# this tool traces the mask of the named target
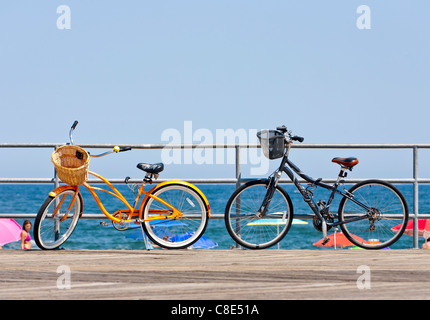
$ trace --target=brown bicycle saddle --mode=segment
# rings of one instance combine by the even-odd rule
[[[351,168],[359,163],[358,159],[354,157],[350,157],[344,158],[337,157],[332,159],[332,162],[339,164],[345,167]]]

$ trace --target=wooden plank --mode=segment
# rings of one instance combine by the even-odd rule
[[[150,251],[138,250],[72,250],[42,251],[0,250],[0,299],[174,299],[207,300],[222,299],[371,299],[429,299],[428,288],[430,284],[430,250],[410,250],[383,250],[377,251],[355,250],[267,250],[260,251],[240,250],[157,250]],[[65,273],[56,271],[61,265],[70,269],[70,281],[71,289],[60,289],[57,285],[57,280]],[[360,289],[357,285],[359,277],[370,275],[366,283],[370,285],[370,289]],[[368,267],[368,272],[363,275],[360,266]]]

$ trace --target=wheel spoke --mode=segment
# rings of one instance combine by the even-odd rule
[[[56,249],[68,239],[74,230],[78,221],[82,205],[80,197],[76,197],[71,207],[75,192],[74,190],[66,190],[54,198],[48,198],[42,206],[36,218],[35,227],[35,241],[38,246],[43,249]]]
[[[184,248],[189,246],[196,242],[205,231],[207,224],[207,213],[206,206],[202,198],[193,190],[185,186],[177,185],[166,185],[153,194],[163,200],[181,212],[182,216],[174,219],[166,219],[169,214],[171,214],[171,209],[159,201],[151,197],[145,206],[144,213],[144,221],[143,226],[149,238],[157,245],[167,248]],[[167,217],[162,219],[150,220],[155,217]]]
[[[350,189],[350,191],[354,196],[354,200],[359,201],[372,209],[369,211],[363,210],[360,206],[348,199],[344,198],[339,209],[339,219],[343,221],[355,216],[364,214],[368,214],[369,218],[344,224],[341,227],[345,234],[349,235],[350,240],[357,245],[369,249],[378,249],[386,247],[393,244],[402,234],[408,218],[408,211],[406,202],[400,192],[393,186],[384,182],[373,181],[360,183]],[[393,228],[399,225],[402,226],[399,228]],[[360,237],[355,239],[353,235]]]
[[[283,189],[277,188],[275,191],[267,212],[263,218],[256,215],[262,204],[267,192],[267,183],[260,181],[256,181],[244,185],[237,190],[231,197],[227,204],[225,215],[225,220],[228,231],[234,240],[239,244],[247,248],[254,249],[260,249],[272,246],[279,242],[286,235],[291,225],[292,218],[290,201],[288,195]]]

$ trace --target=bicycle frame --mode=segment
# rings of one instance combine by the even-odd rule
[[[203,199],[208,211],[208,218],[210,218],[210,206],[206,197],[197,187],[185,181],[175,180],[166,181],[156,185],[151,190],[147,191],[143,190],[146,185],[144,182],[139,188],[138,194],[136,197],[132,207],[129,203],[119,191],[105,178],[95,172],[89,171],[90,174],[101,180],[112,189],[113,192],[102,188],[91,186],[86,182],[83,185],[92,195],[103,214],[113,222],[120,223],[130,223],[134,217],[139,222],[166,219],[174,219],[183,216],[181,212],[171,205],[162,199],[154,195],[154,192],[161,187],[170,184],[180,184],[190,188],[197,192]],[[124,203],[127,209],[119,210],[112,214],[109,213],[104,207],[96,192],[97,191],[101,191],[114,196]],[[149,198],[153,198],[166,206],[172,210],[150,210],[150,213],[155,215],[147,219],[143,219],[143,213],[145,205]],[[73,206],[76,196],[79,192],[79,186],[64,185],[57,188],[49,193],[49,195],[54,197],[63,191],[69,189],[73,189],[75,192],[75,196],[72,200],[68,210],[70,211]],[[113,216],[118,213],[124,213],[128,215],[128,219],[124,220]],[[138,210],[137,206],[142,197],[142,194],[145,194]],[[65,214],[63,221],[67,216]],[[154,214],[159,214],[158,217]],[[170,212],[172,214],[166,214]]]
[[[334,227],[343,224],[368,218],[368,215],[354,217],[341,222],[327,222],[320,212],[319,208],[312,198],[309,195],[304,186],[300,184],[293,171],[307,182],[314,186],[321,187],[331,191],[331,194],[326,205],[325,209],[328,210],[336,193],[347,198],[368,211],[372,210],[368,206],[354,199],[353,196],[346,191],[341,191],[337,189],[342,182],[341,178],[345,177],[344,172],[348,169],[342,166],[337,180],[334,185],[329,185],[320,181],[322,179],[313,179],[304,173],[292,162],[288,159],[288,155],[290,147],[290,143],[288,146],[287,151],[285,152],[280,165],[271,178],[266,196],[260,209],[260,214],[264,215],[268,208],[268,206],[275,190],[275,188],[281,176],[281,172],[285,172],[302,196],[304,201],[307,203],[315,215],[328,226]]]
[[[118,223],[123,222],[127,223],[132,221],[132,217],[142,219],[144,205],[149,198],[152,197],[172,210],[172,214],[166,215],[161,213],[167,213],[167,210],[151,210],[151,213],[157,213],[161,214],[144,220],[149,221],[161,219],[172,219],[180,217],[183,215],[181,212],[162,199],[152,194],[159,185],[154,187],[148,192],[144,190],[145,184],[142,184],[139,189],[138,194],[135,199],[132,207],[121,193],[105,178],[95,172],[89,171],[90,174],[101,180],[111,188],[113,192],[102,188],[91,186],[86,182],[83,185],[92,195],[103,214],[112,221]],[[96,192],[97,191],[101,191],[116,197],[117,198],[126,205],[127,209],[123,210],[119,210],[112,214],[111,214],[106,210]],[[62,186],[49,193],[52,197],[67,189],[71,189],[75,190],[75,196],[71,202],[68,210],[70,211],[73,206],[76,196],[79,192],[79,186],[75,186],[65,185],[67,186]],[[117,213],[124,213],[128,214],[128,219],[126,220],[121,219],[114,216]],[[142,194],[146,194],[139,209],[137,209],[137,204],[138,204]],[[64,220],[67,216],[65,214]]]

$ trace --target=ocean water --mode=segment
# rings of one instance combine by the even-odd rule
[[[100,221],[108,222],[110,220],[86,219],[80,219],[74,232],[62,247],[66,249],[146,249],[143,240],[135,240],[125,237],[139,229],[131,229],[124,231],[118,231],[111,227],[101,226]],[[40,184],[0,184],[0,213],[37,213],[40,207],[52,189],[52,185]],[[307,225],[293,224],[285,238],[279,244],[280,249],[305,249],[328,250],[325,248],[318,248],[312,245],[322,238],[322,233],[313,228],[312,219],[306,219]],[[223,214],[227,201],[235,189],[234,185],[196,185],[206,196],[210,204],[212,213]],[[204,235],[219,244],[215,249],[228,249],[236,246],[235,241],[228,234],[223,219],[210,219]],[[294,214],[313,214],[293,185],[282,185],[289,194],[293,202]],[[430,213],[430,186],[422,185],[419,188],[419,213]],[[101,213],[95,201],[86,189],[82,186],[81,190],[84,201],[84,213]],[[112,196],[101,193],[100,198],[111,213],[118,209],[124,209],[124,205]],[[396,185],[404,195],[408,203],[410,215],[413,211],[413,185]],[[413,238],[404,234],[398,242],[393,245],[391,249],[404,249],[413,247]],[[119,185],[115,187],[132,203],[133,195],[126,185]],[[327,201],[329,195],[326,190],[319,188],[314,193],[315,202],[321,199]],[[6,249],[20,249],[19,243],[9,243],[2,248]],[[332,208],[337,208],[340,200],[340,196],[332,203]],[[24,219],[16,218],[17,222],[22,225]],[[37,250],[37,246],[33,243],[33,248]],[[277,245],[270,249],[278,249]],[[33,229],[30,233],[33,239]],[[420,237],[420,247],[423,241]]]

